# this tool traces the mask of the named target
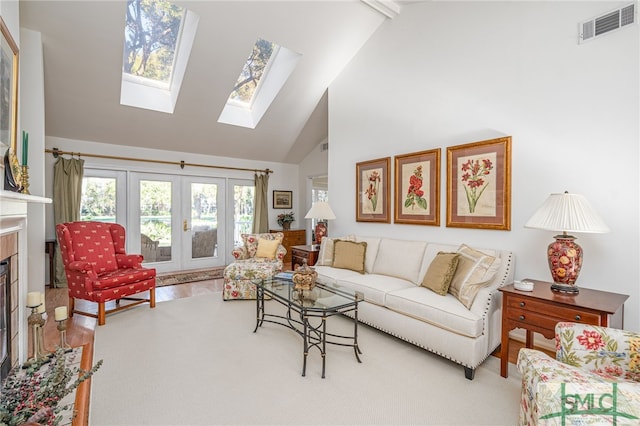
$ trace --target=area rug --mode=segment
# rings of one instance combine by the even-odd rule
[[[511,363],[508,380],[500,376],[499,359],[491,356],[477,370],[473,381],[465,380],[463,367],[366,326],[358,328],[362,363],[358,363],[351,347],[329,347],[326,359],[326,379],[321,378],[321,356],[314,349],[309,354],[306,377],[302,377],[302,340],[295,332],[278,325],[266,323],[254,333],[256,317],[254,301],[223,301],[220,293],[158,303],[156,309],[134,308],[110,315],[107,325],[96,329],[94,362],[102,358],[105,362],[92,380],[90,415],[90,425],[217,425],[221,424],[344,425],[382,424],[459,425],[517,425],[520,394],[520,375]],[[329,331],[342,332],[352,329],[352,323],[345,318],[333,317],[328,320]],[[282,311],[276,301],[267,301],[267,312]]]
[[[180,284],[194,282],[209,280],[223,278],[224,266],[194,271],[175,272],[171,273],[158,275],[156,278],[156,287]]]

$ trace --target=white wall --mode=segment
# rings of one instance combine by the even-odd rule
[[[58,148],[63,151],[79,152],[83,153],[176,162],[184,161],[188,163],[247,168],[264,170],[268,168],[274,171],[269,177],[269,223],[271,229],[278,229],[282,228],[277,224],[277,215],[283,211],[272,209],[272,190],[291,190],[295,194],[300,193],[297,179],[299,166],[290,164],[251,161],[228,158],[184,153],[177,151],[169,151],[119,146],[115,152],[113,145],[92,142],[66,139],[46,136],[46,149]],[[93,168],[138,171],[160,173],[240,179],[254,180],[254,173],[249,171],[240,171],[194,167],[186,167],[183,171],[179,166],[151,163],[95,158],[86,156],[82,157],[85,161],[85,168]],[[53,197],[53,166],[56,161],[51,153],[45,156],[45,197]],[[55,238],[53,207],[48,205],[46,213],[46,230],[48,238]],[[301,211],[298,204],[294,204],[292,209],[297,219],[307,213]]]
[[[435,2],[407,4],[400,15],[383,25],[329,88],[329,188],[333,208],[338,218],[332,225],[332,235],[351,233],[505,248],[515,252],[516,278],[550,279],[544,250],[555,233],[522,228],[525,222],[550,193],[566,191],[584,194],[612,230],[607,234],[579,234],[578,239],[584,250],[584,263],[578,286],[631,295],[625,306],[625,328],[640,330],[639,215],[639,40],[637,24],[582,45],[577,44],[577,23],[627,3],[606,2]],[[360,161],[436,148],[442,148],[441,200],[440,227],[355,222],[355,164]],[[503,136],[513,137],[511,231],[446,228],[446,147]]]
[[[324,139],[316,145],[314,149],[299,163],[299,172],[298,185],[300,189],[299,205],[302,216],[300,216],[301,221],[296,226],[296,228],[303,228],[307,230],[306,236],[308,245],[312,243],[312,234],[311,219],[304,219],[304,217],[311,207],[312,203],[311,194],[311,178],[321,176],[326,176],[328,173],[328,151],[322,151],[321,146],[328,141]]]
[[[45,128],[44,93],[44,77],[42,39],[40,33],[26,29],[21,29],[20,72],[20,125],[18,129],[18,145],[21,146],[22,129],[29,133],[28,163],[29,177],[29,191],[31,195],[44,196],[44,150]],[[45,205],[38,203],[28,203],[28,230],[29,282],[30,290],[44,292],[46,270],[48,273],[48,257],[44,252],[45,240]]]

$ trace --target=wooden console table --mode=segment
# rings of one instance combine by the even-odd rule
[[[314,266],[318,258],[319,250],[319,245],[297,245],[291,247],[292,257],[292,265],[291,269],[295,270],[296,266],[298,265],[302,266],[305,259],[308,266]]]
[[[534,290],[530,292],[516,290],[512,284],[499,289],[503,294],[502,323],[501,350],[501,377],[508,377],[509,332],[513,329],[520,328],[526,329],[526,348],[533,348],[533,333],[537,332],[550,339],[555,338],[555,325],[559,322],[573,322],[607,327],[622,328],[624,303],[629,296],[625,295],[579,287],[579,293],[573,294],[552,291],[550,287],[552,283],[530,279],[525,279],[534,283]]]

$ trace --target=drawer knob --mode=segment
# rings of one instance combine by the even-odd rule
[[[519,318],[521,321],[525,320],[525,316],[524,315],[520,315]]]
[[[523,301],[522,300],[519,304],[520,307],[524,307],[525,306],[525,302]]]
[[[575,315],[575,319],[576,321],[580,321],[582,319],[581,316],[582,315]]]

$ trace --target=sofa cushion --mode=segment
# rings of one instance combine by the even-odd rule
[[[474,249],[462,243],[457,252],[460,255],[456,272],[452,280],[449,288],[449,292],[468,308],[470,308],[476,295],[480,288],[488,284],[499,268],[501,260],[498,256],[494,256],[479,250]]]
[[[419,283],[418,279],[427,243],[419,241],[410,241],[390,239],[381,239],[372,273],[402,278],[418,285]]]
[[[364,270],[365,256],[367,245],[365,242],[359,242],[336,240],[334,243],[334,250],[333,267],[352,270],[364,274]]]
[[[333,266],[334,248],[334,243],[337,239],[349,241],[355,241],[355,235],[348,235],[346,236],[337,238],[323,237],[320,245],[318,257],[315,266]]]
[[[258,241],[257,249],[255,257],[261,258],[274,259],[276,254],[276,251],[280,243],[278,240],[268,240],[264,238],[259,238]]]
[[[464,336],[475,338],[482,334],[484,326],[482,316],[475,313],[465,308],[453,295],[448,294],[443,297],[423,287],[413,287],[389,292],[386,296],[385,306],[392,310]]]
[[[452,279],[455,273],[458,263],[459,254],[455,253],[439,252],[431,263],[422,281],[421,286],[429,289],[442,296],[447,294]]]
[[[381,238],[377,237],[368,237],[356,236],[355,241],[367,243],[367,248],[365,256],[365,272],[369,273],[373,273],[373,270],[378,251]]]
[[[387,293],[397,290],[415,287],[413,283],[403,279],[375,274],[364,274],[351,276],[337,281],[336,288],[345,287],[362,293],[365,301],[376,304],[381,306],[385,306]]]
[[[335,268],[327,266],[317,266],[317,263],[314,268],[318,274],[316,279],[319,283],[328,285],[335,286],[339,280],[344,279],[351,277],[360,275],[359,273],[351,270],[345,269]]]

